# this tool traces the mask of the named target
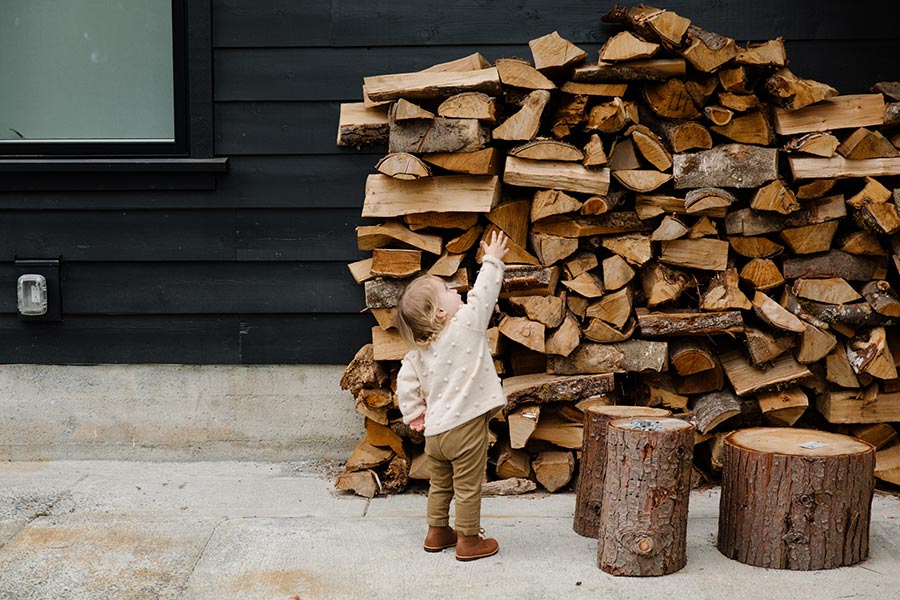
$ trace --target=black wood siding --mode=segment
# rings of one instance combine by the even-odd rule
[[[213,76],[214,155],[230,157],[230,172],[219,177],[216,191],[67,191],[64,179],[56,192],[0,191],[0,319],[0,363],[344,363],[370,337],[371,317],[359,313],[364,298],[345,265],[364,256],[354,245],[365,180],[383,149],[354,152],[334,147],[340,102],[359,102],[363,75],[417,70],[478,51],[490,60],[506,56],[530,57],[527,41],[555,30],[592,53],[617,29],[598,19],[614,2],[577,0],[212,0],[213,73],[194,74],[204,81]],[[652,3],[691,18],[698,25],[745,42],[784,37],[793,70],[799,75],[831,83],[843,93],[862,93],[875,81],[900,79],[897,0],[756,0],[684,0]],[[23,323],[16,318],[14,258],[62,258],[63,319],[62,323]]]

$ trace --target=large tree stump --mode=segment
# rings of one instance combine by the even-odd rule
[[[603,487],[607,461],[607,427],[609,422],[619,419],[644,417],[649,418],[663,418],[672,415],[670,410],[638,406],[591,406],[584,412],[584,427],[581,458],[576,493],[576,506],[573,525],[574,531],[580,535],[596,539],[599,531],[599,525],[602,505]]]
[[[629,419],[613,421],[608,426],[607,464],[598,542],[598,567],[611,574],[625,576],[658,576],[676,572],[686,564],[686,538],[688,506],[691,483],[694,429],[688,422],[677,419]]]
[[[851,565],[865,559],[868,553],[870,511],[874,485],[875,448],[856,438],[814,430],[779,428],[754,428],[733,432],[724,441],[722,488],[719,519],[718,548],[724,555],[743,563],[769,568],[800,570],[825,569]]]

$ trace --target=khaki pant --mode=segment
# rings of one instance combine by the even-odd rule
[[[456,531],[463,535],[477,535],[480,529],[481,491],[487,462],[489,412],[441,434],[426,437],[425,453],[428,457],[431,476],[427,507],[427,518],[429,526],[440,527],[449,526],[449,510],[451,499],[456,500]]]

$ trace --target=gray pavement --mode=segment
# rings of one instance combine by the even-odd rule
[[[52,461],[0,463],[0,600],[174,599],[183,600],[243,599],[254,600],[481,598],[541,599],[545,598],[668,599],[713,600],[747,598],[883,599],[896,597],[900,583],[900,499],[878,492],[874,500],[869,559],[855,566],[826,571],[798,572],[761,569],[737,563],[722,556],[715,548],[718,489],[696,491],[691,494],[686,567],[676,574],[654,578],[616,578],[595,567],[596,542],[576,535],[571,528],[575,495],[537,493],[520,497],[486,498],[483,503],[483,527],[502,544],[499,555],[472,563],[457,563],[451,550],[436,554],[423,553],[425,495],[417,493],[367,500],[335,491],[321,464],[216,462],[174,463]]]

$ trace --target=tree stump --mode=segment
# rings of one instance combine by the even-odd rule
[[[627,419],[612,421],[608,426],[607,466],[603,492],[603,503],[598,540],[598,567],[608,573],[620,576],[657,576],[673,573],[683,568],[686,562],[686,538],[688,506],[691,483],[694,429],[690,423],[677,419],[663,418],[659,419]]]
[[[654,418],[663,418],[671,415],[670,410],[637,406],[591,406],[584,412],[584,427],[581,459],[576,491],[576,506],[573,525],[574,531],[580,535],[596,539],[598,534],[602,504],[603,486],[607,460],[607,427],[609,422],[618,419],[641,417]]]
[[[747,564],[769,568],[800,570],[825,569],[851,565],[866,559],[868,552],[870,513],[874,484],[875,448],[869,444],[852,437],[813,430],[778,428],[754,428],[734,432],[725,437],[718,537],[718,548],[725,556]]]

